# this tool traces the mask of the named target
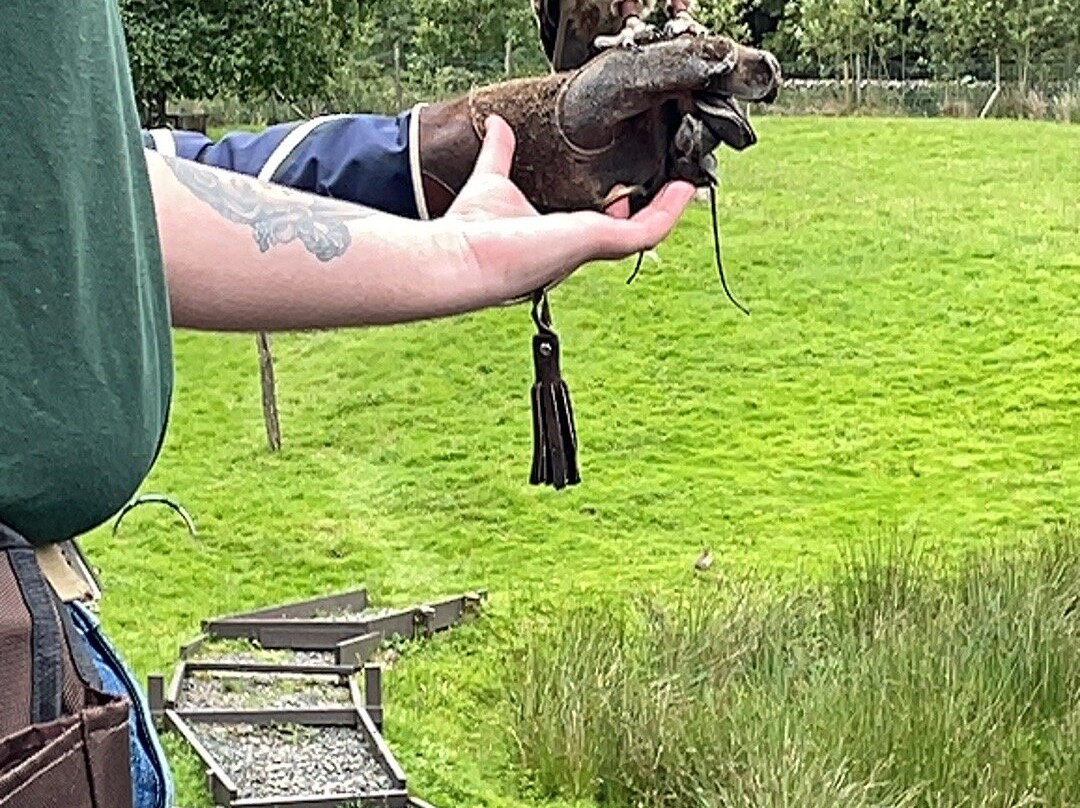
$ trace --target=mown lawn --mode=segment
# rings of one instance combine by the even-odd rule
[[[1021,540],[1080,513],[1080,128],[1017,121],[760,119],[761,143],[747,154],[725,156],[721,219],[728,279],[753,316],[745,318],[725,300],[715,275],[707,208],[694,209],[633,286],[623,283],[633,263],[589,267],[553,294],[553,306],[581,435],[584,484],[560,494],[528,487],[532,326],[526,308],[503,309],[448,321],[380,330],[279,336],[276,343],[285,450],[273,457],[264,448],[254,340],[248,336],[178,334],[176,406],[168,446],[145,490],[178,496],[199,523],[200,537],[190,540],[172,513],[148,507],[129,514],[117,539],[101,528],[86,540],[108,589],[103,618],[141,675],[167,669],[202,617],[365,584],[384,602],[404,602],[483,586],[491,590],[490,619],[407,652],[387,678],[387,735],[418,793],[443,808],[539,804],[517,788],[508,748],[497,730],[504,703],[492,668],[514,634],[513,617],[641,588],[685,591],[694,581],[692,562],[705,545],[718,557],[711,576],[758,571],[795,578],[820,575],[842,550],[889,533],[918,534],[931,553],[948,555],[986,542]],[[205,805],[200,777],[184,768],[183,805]]]

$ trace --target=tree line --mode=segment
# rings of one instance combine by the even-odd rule
[[[395,70],[430,96],[509,74],[533,74],[547,70],[528,0],[157,0],[120,0],[137,94],[148,117],[163,113],[168,98],[277,98],[287,101],[342,92],[349,83],[386,81]],[[698,17],[713,30],[776,52],[788,76],[909,79],[992,78],[998,65],[1003,65],[1007,79],[1020,82],[1072,80],[1080,76],[1080,0],[698,0]]]

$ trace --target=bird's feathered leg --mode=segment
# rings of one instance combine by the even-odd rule
[[[635,48],[643,44],[659,39],[660,35],[656,27],[644,21],[654,3],[641,0],[613,0],[611,9],[621,21],[621,28],[616,34],[596,36],[593,43],[596,48],[602,50],[615,47]]]
[[[664,29],[664,35],[669,38],[673,38],[687,34],[698,36],[709,35],[708,29],[697,21],[692,14],[695,0],[668,0],[666,9],[669,18]]]

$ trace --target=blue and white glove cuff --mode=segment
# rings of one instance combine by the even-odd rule
[[[256,133],[233,131],[215,142],[202,133],[164,129],[145,130],[143,134],[144,146],[159,153],[234,171],[289,187],[360,204],[410,219],[430,219],[422,188],[418,144],[419,111],[422,103],[396,116],[361,114],[339,114],[272,126]]]

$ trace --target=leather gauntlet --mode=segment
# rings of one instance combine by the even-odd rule
[[[423,192],[431,218],[443,216],[468,178],[480,149],[487,115],[503,116],[515,133],[517,144],[510,177],[540,213],[605,208],[622,195],[631,195],[631,211],[644,206],[669,180],[684,179],[702,188],[711,181],[714,165],[712,153],[721,143],[740,151],[756,142],[756,136],[738,101],[770,102],[776,96],[780,67],[771,53],[742,46],[725,37],[687,36],[639,47],[608,50],[577,70],[489,85],[448,101],[419,109],[419,158]]]

